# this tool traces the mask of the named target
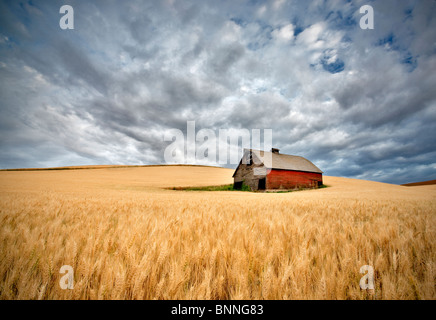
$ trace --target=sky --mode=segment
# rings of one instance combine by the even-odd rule
[[[241,130],[272,129],[272,144],[283,153],[307,157],[327,175],[371,180],[397,184],[436,179],[436,1],[368,1],[317,0],[313,1],[179,1],[173,0],[151,1],[0,1],[0,168],[24,168],[78,165],[119,164],[165,164],[164,152],[172,142],[164,140],[164,134],[175,128],[187,132],[187,121],[195,121],[196,130],[209,129],[218,134],[220,129]],[[74,29],[60,29],[61,7],[64,3],[74,8]],[[371,5],[374,11],[374,29],[360,29],[360,20],[365,15],[358,10],[364,5]]]

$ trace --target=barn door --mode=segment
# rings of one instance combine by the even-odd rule
[[[265,190],[266,186],[266,178],[261,178],[263,179],[259,179],[258,188],[260,190]]]

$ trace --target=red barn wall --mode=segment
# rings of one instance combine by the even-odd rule
[[[305,188],[318,187],[318,181],[322,182],[322,174],[320,173],[303,172],[299,171],[294,171],[280,170],[272,169],[267,176],[266,183],[266,189],[292,189],[301,187]]]

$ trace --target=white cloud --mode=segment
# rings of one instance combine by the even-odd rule
[[[293,39],[294,35],[294,27],[291,23],[287,25],[273,31],[272,34],[276,39],[283,41],[289,41]]]
[[[306,29],[298,35],[297,40],[298,43],[302,43],[308,45],[309,47],[316,46],[319,41],[322,41],[321,38],[322,33],[324,32],[326,28],[326,24],[323,22],[318,22]]]

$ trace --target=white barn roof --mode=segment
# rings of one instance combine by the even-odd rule
[[[300,156],[297,156],[264,151],[251,149],[246,149],[244,153],[250,151],[260,160],[262,161],[265,167],[273,169],[300,171],[319,173],[324,173],[310,161]]]

